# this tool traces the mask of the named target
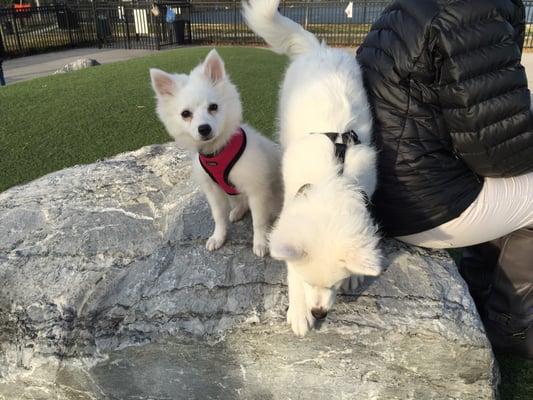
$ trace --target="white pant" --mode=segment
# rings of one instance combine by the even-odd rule
[[[458,217],[435,228],[416,234],[398,237],[401,241],[418,246],[432,248],[451,248],[464,247],[493,240],[506,235],[521,228],[533,226],[533,172],[521,176],[509,178],[486,178],[482,190],[476,200]]]

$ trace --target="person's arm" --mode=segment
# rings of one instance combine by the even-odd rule
[[[521,53],[524,36],[524,9],[521,0],[500,1],[495,14],[486,14],[496,1],[488,2],[477,0],[475,15],[463,15],[462,3],[452,3],[441,12],[447,17],[434,20],[434,53],[439,55],[436,66],[438,79],[434,86],[445,123],[451,137],[455,154],[467,164],[469,168],[479,176],[488,177],[497,177],[517,175],[524,171],[528,164],[531,133],[530,98],[525,70],[521,62]],[[463,21],[479,16],[491,15],[491,18],[465,26]],[[447,18],[452,14],[455,19]]]

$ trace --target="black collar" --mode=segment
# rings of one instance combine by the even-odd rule
[[[348,146],[362,144],[358,137],[355,131],[351,130],[343,133],[333,132],[327,132],[321,133],[328,137],[332,141],[335,146],[335,155],[337,159],[341,165],[341,168],[338,174],[342,175],[344,166],[345,158],[346,151]],[[342,142],[338,143],[337,141],[340,137]]]
[[[335,146],[335,156],[341,165],[339,172],[339,176],[343,174],[346,150],[349,146],[362,144],[358,137],[355,131],[351,130],[343,133],[333,132],[326,132],[320,133],[325,135],[332,141]],[[297,191],[296,197],[303,195],[311,188],[312,184],[305,184]],[[371,204],[369,197],[365,191],[361,190],[362,195],[368,209]],[[336,143],[340,136],[341,140],[341,143]]]

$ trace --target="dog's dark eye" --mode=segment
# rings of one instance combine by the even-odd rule
[[[208,110],[209,112],[213,112],[218,110],[218,105],[214,103],[213,103],[209,105]]]
[[[186,119],[191,117],[192,115],[192,113],[188,110],[183,110],[181,114],[182,118]]]

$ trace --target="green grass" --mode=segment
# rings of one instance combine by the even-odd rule
[[[170,139],[155,114],[155,101],[149,78],[149,67],[155,67],[174,72],[187,72],[204,58],[210,48],[189,48],[162,52],[152,56],[19,83],[0,88],[0,191],[21,183],[27,182],[47,173],[77,164],[88,163],[126,151],[133,150],[149,144],[166,142]],[[245,119],[268,136],[273,133],[278,88],[286,59],[263,49],[221,48],[220,52],[225,61],[227,70],[241,92],[245,113]]]
[[[77,72],[38,79],[0,88],[0,192],[14,185],[29,181],[50,172],[81,163],[87,163],[125,151],[133,150],[148,144],[165,142],[170,140],[156,116],[154,109],[154,96],[150,86],[148,68],[153,67],[176,72],[187,72],[204,58],[209,48],[190,48],[164,52],[145,58],[92,68]],[[220,52],[233,81],[238,85],[243,99],[245,119],[269,136],[273,133],[278,88],[286,59],[263,49],[221,48]],[[498,356],[502,373],[501,400],[533,400],[533,362],[507,356]],[[461,253],[457,251],[452,254],[457,261]]]
[[[500,392],[501,396],[501,400],[529,400],[533,399],[533,360],[526,360],[512,356],[506,355],[497,355],[497,359],[500,366],[501,378]]]

